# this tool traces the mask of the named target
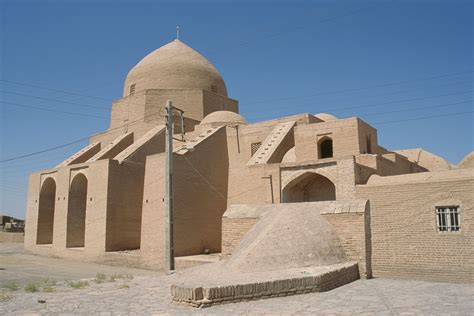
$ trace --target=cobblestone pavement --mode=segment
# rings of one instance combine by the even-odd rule
[[[457,284],[385,279],[359,280],[328,292],[301,295],[254,301],[220,305],[204,309],[198,309],[170,303],[170,285],[176,276],[168,276],[157,271],[146,275],[138,273],[133,278],[116,275],[115,280],[111,280],[109,273],[106,280],[97,279],[101,284],[90,278],[83,288],[74,289],[74,284],[62,282],[52,285],[36,281],[38,292],[28,293],[23,286],[16,290],[0,288],[0,315],[65,314],[104,315],[197,314],[245,314],[258,315],[299,314],[342,315],[355,314],[378,315],[439,315],[443,314],[458,315],[473,315],[474,307],[474,284]],[[3,279],[0,270],[0,285],[13,281]],[[84,264],[83,270],[91,269],[88,264]],[[0,254],[0,267],[4,257]],[[96,273],[95,270],[88,273]],[[54,291],[49,293],[44,291]]]

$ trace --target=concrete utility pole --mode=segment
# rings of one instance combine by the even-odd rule
[[[172,273],[175,268],[174,259],[173,216],[173,205],[172,176],[173,168],[172,164],[173,152],[173,105],[171,100],[167,100],[166,107],[167,116],[166,129],[166,143],[165,150],[166,154],[165,187],[165,210],[166,226],[165,230],[166,238],[166,269],[167,273]]]

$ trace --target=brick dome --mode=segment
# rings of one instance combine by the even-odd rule
[[[234,112],[228,111],[217,111],[209,114],[202,120],[200,124],[203,125],[232,125],[236,124],[247,125],[247,121],[239,114]]]
[[[177,39],[157,49],[146,56],[131,69],[126,78],[124,86],[124,96],[141,90],[152,89],[200,89],[210,91],[220,95],[227,96],[226,86],[221,76],[214,66],[205,58],[199,53],[181,41]]]

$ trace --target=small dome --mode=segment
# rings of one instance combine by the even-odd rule
[[[200,124],[203,125],[216,125],[214,126],[223,125],[231,125],[236,124],[247,125],[247,121],[239,114],[234,112],[228,111],[217,111],[209,114],[202,120]]]
[[[450,163],[443,158],[436,155],[421,148],[414,149],[398,150],[395,152],[404,156],[409,160],[416,163],[420,166],[430,171],[437,171],[448,170],[452,169]]]
[[[324,113],[318,113],[320,114],[315,114],[314,116],[319,119],[325,122],[328,121],[337,120],[338,118],[330,114]]]
[[[126,78],[124,88],[124,96],[130,95],[131,90],[138,91],[149,89],[200,89],[210,91],[220,95],[227,96],[227,92],[225,84],[221,76],[214,66],[209,61],[196,51],[179,40],[175,40],[157,49],[146,56],[136,65],[130,70]]]
[[[474,152],[471,152],[465,156],[462,161],[458,164],[458,168],[474,168]]]

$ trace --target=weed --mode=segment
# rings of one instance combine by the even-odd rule
[[[5,292],[6,291],[1,291],[0,294],[0,302],[5,302],[13,298],[12,297],[12,296]]]
[[[47,278],[43,278],[42,281],[42,285],[45,286],[56,286],[58,281],[54,280]]]
[[[134,278],[132,274],[127,273],[125,274],[115,274],[110,276],[109,280],[112,282],[116,281],[117,279],[121,279],[132,280]]]
[[[114,282],[118,279],[122,279],[125,277],[121,274],[114,274],[109,277],[110,282]]]
[[[2,288],[9,289],[11,291],[15,291],[19,290],[19,286],[13,281],[11,281],[1,285]]]
[[[126,284],[121,284],[116,288],[122,289],[126,289],[130,288],[130,286]]]
[[[68,286],[75,289],[79,289],[84,288],[90,285],[88,281],[84,281],[78,280],[80,281],[74,281],[66,280],[66,282],[67,286]]]
[[[107,275],[103,273],[97,273],[94,279],[95,282],[98,283],[102,283],[106,281],[107,279]]]
[[[32,293],[37,292],[39,291],[39,287],[37,283],[31,282],[30,282],[25,286],[24,290],[27,292],[28,292]]]
[[[43,292],[50,293],[51,293],[55,292],[55,288],[52,286],[46,285],[48,286],[43,286],[42,288]]]

